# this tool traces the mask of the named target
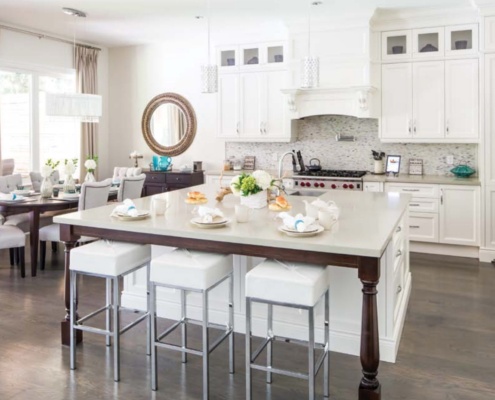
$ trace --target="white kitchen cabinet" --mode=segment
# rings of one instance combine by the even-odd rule
[[[463,245],[478,246],[480,233],[479,223],[480,217],[480,188],[468,186],[440,185],[440,220],[439,239],[440,243]]]
[[[479,101],[478,59],[462,59],[460,60],[450,60],[445,62],[445,87],[446,139],[460,139],[471,138],[478,139]]]
[[[286,46],[284,42],[266,42],[262,43],[236,44],[231,45],[219,46],[216,48],[217,60],[221,73],[238,72],[252,72],[269,68],[273,69],[278,68],[278,69],[285,68],[285,62],[287,55]]]
[[[363,182],[363,191],[370,192],[382,192],[383,190],[383,183],[381,182]]]
[[[442,61],[435,61],[431,62],[419,62],[413,64],[413,130],[412,134],[414,139],[429,139],[442,138],[445,136],[444,131],[445,109],[444,102],[445,91],[444,72],[445,63]]]
[[[381,135],[382,139],[403,139],[412,137],[412,99],[413,95],[412,90],[412,63],[398,63],[396,64],[386,64],[382,65],[382,117],[380,121],[381,127]]]
[[[264,91],[263,86],[264,77],[262,73],[252,72],[254,73],[240,73],[240,100],[239,105],[240,109],[239,113],[240,117],[239,122],[239,137],[256,137],[262,135],[262,120],[261,115],[264,101],[263,100]]]
[[[236,74],[220,74],[218,83],[217,109],[218,115],[217,119],[218,123],[217,132],[218,136],[224,138],[230,138],[237,137],[240,133],[239,97],[239,76]]]
[[[495,51],[495,16],[489,16],[484,18],[484,43],[483,50],[486,51]]]
[[[478,24],[467,24],[465,25],[460,25],[450,26],[445,28],[445,56],[455,56],[476,54],[478,51]]]
[[[413,45],[412,54],[413,58],[425,58],[440,57],[444,56],[444,27],[438,27],[432,28],[413,29]]]
[[[437,213],[414,213],[410,212],[409,224],[410,240],[415,241],[425,242],[438,243],[439,239],[438,228],[438,219],[439,217]]]
[[[263,73],[263,89],[262,104],[261,127],[261,134],[264,140],[273,140],[278,138],[282,139],[286,138],[288,129],[285,124],[290,120],[287,114],[287,109],[284,95],[281,90],[287,87],[287,74],[276,71]]]
[[[412,53],[411,44],[411,30],[400,30],[398,31],[382,32],[382,60],[396,61],[410,58]]]

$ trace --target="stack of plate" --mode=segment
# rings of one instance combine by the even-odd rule
[[[194,225],[200,228],[217,228],[222,227],[229,223],[230,221],[229,219],[222,217],[224,218],[217,218],[213,220],[215,221],[209,222],[204,222],[202,218],[200,217],[196,217],[190,220],[190,222]]]
[[[298,237],[309,237],[314,236],[324,231],[323,227],[319,225],[313,225],[308,228],[303,232],[300,232],[293,228],[290,228],[284,225],[282,225],[277,229],[281,232],[289,236]]]

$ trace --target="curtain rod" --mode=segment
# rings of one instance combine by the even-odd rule
[[[63,39],[48,35],[38,33],[27,30],[12,27],[0,24],[0,29],[3,29],[25,34],[37,37],[40,39],[47,39],[64,43],[69,44],[73,46],[75,42],[73,42],[69,40]],[[77,45],[85,48],[97,50],[97,51],[101,51],[101,48],[94,47],[89,45],[87,45],[80,43],[75,43]]]

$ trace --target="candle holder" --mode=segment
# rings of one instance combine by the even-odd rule
[[[138,159],[142,159],[143,157],[143,155],[136,152],[134,152],[129,155],[130,160],[131,159],[134,159],[134,167],[137,168],[138,166]]]

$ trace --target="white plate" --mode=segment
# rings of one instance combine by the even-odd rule
[[[135,216],[130,216],[126,214],[121,214],[117,213],[116,215],[119,220],[126,221],[132,221],[145,219],[149,217],[151,213],[147,210],[138,210],[137,215]]]
[[[225,226],[226,224],[230,222],[230,220],[228,219],[224,219],[220,221],[210,222],[212,223],[207,223],[203,222],[201,217],[196,217],[190,220],[190,222],[194,225],[201,228],[217,228]]]
[[[0,199],[0,201],[9,202],[21,202],[26,200],[24,196],[20,195],[16,195],[16,198],[14,199]]]
[[[58,195],[63,199],[75,199],[79,197],[81,195],[78,193],[66,193],[62,192]]]
[[[32,192],[34,191],[32,191],[27,189],[19,190],[18,189],[11,192],[17,195],[28,195]]]
[[[293,230],[291,230],[282,225],[283,226],[279,226],[278,230],[283,233],[284,233],[289,236],[296,237],[308,237],[317,235],[325,230],[324,229],[323,227],[319,226],[314,230],[304,232],[300,232]]]

